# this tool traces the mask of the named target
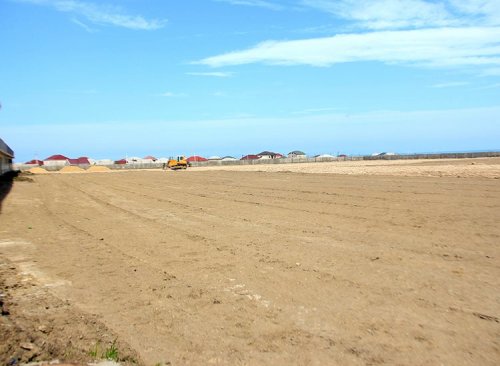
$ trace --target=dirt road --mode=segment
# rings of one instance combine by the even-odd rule
[[[145,364],[316,365],[402,364],[407,365],[499,365],[500,353],[500,180],[491,178],[421,177],[210,171],[193,170],[184,172],[145,171],[34,176],[34,182],[17,182],[3,203],[0,234],[0,254],[46,285],[54,295],[90,315],[96,317],[139,354]]]

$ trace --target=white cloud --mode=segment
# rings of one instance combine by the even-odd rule
[[[139,15],[129,15],[124,13],[122,9],[118,7],[75,0],[15,0],[18,2],[28,3],[50,7],[58,11],[84,17],[89,21],[97,24],[106,25],[110,25],[138,30],[153,30],[161,28],[165,25],[166,20],[154,19],[149,20]]]
[[[231,72],[188,72],[187,75],[196,76],[200,76],[217,77],[224,78],[231,77],[235,74]]]
[[[292,112],[292,114],[297,115],[304,115],[321,114],[325,114],[325,112],[330,112],[339,110],[339,108],[325,107],[323,108],[311,108],[303,110]]]
[[[366,29],[376,30],[458,26],[485,26],[500,25],[500,8],[498,0],[444,0],[436,1],[412,0],[301,0],[304,5],[330,13],[337,17],[353,21],[356,26]]]
[[[488,68],[484,70],[481,74],[483,76],[500,76],[500,67],[495,67],[497,68]]]
[[[222,91],[216,91],[211,93],[211,96],[218,97],[226,97],[227,95],[227,93]]]
[[[452,82],[440,83],[432,85],[433,88],[443,88],[458,87],[468,85],[470,84],[467,82],[460,82],[456,81],[458,82]]]
[[[283,6],[273,2],[264,0],[216,0],[214,1],[228,3],[234,5],[240,5],[247,6],[260,7],[267,8],[273,10],[279,10],[283,9]]]
[[[390,64],[409,64],[428,67],[457,67],[484,66],[492,67],[500,66],[500,27],[467,27],[465,28],[442,28],[415,30],[375,32],[360,34],[343,34],[330,37],[288,41],[267,41],[245,50],[231,52],[202,59],[198,63],[214,67],[218,67],[256,63],[262,63],[282,65],[294,65],[329,66],[339,63],[366,61],[375,61]]]
[[[435,2],[431,3],[426,1],[418,0],[337,0],[333,1],[327,0],[303,0],[304,4],[333,14],[339,17],[355,21],[364,28],[373,29],[388,29],[429,26],[430,25],[447,26],[453,23],[449,18],[449,14],[445,8],[443,3]]]
[[[482,90],[493,89],[500,88],[500,83],[494,83],[496,84],[492,84],[477,88],[478,90]]]
[[[82,28],[89,33],[95,33],[96,31],[96,30],[90,27],[84,23],[75,18],[71,18],[71,21],[75,24]]]
[[[178,93],[168,92],[169,91],[162,93],[157,96],[166,97],[185,97],[188,95],[185,93]]]

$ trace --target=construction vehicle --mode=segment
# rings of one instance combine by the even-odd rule
[[[187,167],[191,165],[190,164],[187,160],[185,156],[177,156],[177,158],[172,158],[174,157],[169,158],[167,165],[168,168],[172,170],[187,169]]]

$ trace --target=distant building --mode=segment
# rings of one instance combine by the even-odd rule
[[[260,158],[258,159],[278,159],[283,158],[283,156],[282,154],[269,151],[264,151],[256,155]]]
[[[128,157],[126,158],[127,164],[151,164],[155,162],[151,159],[151,157],[142,158],[138,157]]]
[[[97,160],[89,159],[89,162],[93,165],[98,165],[102,166],[106,165],[110,165],[114,164],[114,161],[110,159],[99,159]]]
[[[63,155],[57,154],[44,159],[44,166],[55,167],[60,167],[64,166],[69,165],[69,158]]]
[[[188,163],[189,162],[204,162],[209,160],[201,156],[194,155],[187,158]]]
[[[72,165],[90,165],[90,162],[88,158],[86,157],[78,157],[80,158],[73,159],[69,158],[68,161],[69,164]]]
[[[305,158],[307,157],[305,153],[301,151],[295,150],[297,151],[293,151],[289,153],[288,152],[288,157],[291,158]]]
[[[11,170],[12,170],[12,160],[14,157],[14,152],[1,138],[0,141],[0,174],[3,174]]]
[[[148,156],[144,157],[142,162],[145,163],[151,163],[149,164],[155,163],[158,159],[156,157],[152,156]]]
[[[335,159],[336,157],[332,155],[328,154],[323,154],[319,155],[315,155],[314,157],[318,159],[318,158],[321,159]]]
[[[25,165],[33,165],[42,166],[44,164],[43,161],[35,159],[34,159],[32,160],[31,160],[25,163]]]
[[[384,152],[380,153],[373,153],[372,156],[393,156],[397,155],[393,152]]]
[[[224,156],[222,159],[222,161],[233,161],[238,160],[234,157],[230,156]]]
[[[207,160],[212,161],[221,160],[222,158],[218,156],[210,156],[212,157],[208,157]]]
[[[259,156],[257,155],[247,155],[243,156],[240,160],[258,160],[259,158]]]

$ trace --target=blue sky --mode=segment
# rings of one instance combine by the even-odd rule
[[[152,0],[0,0],[0,103],[0,136],[16,151],[16,162],[60,153],[71,157],[84,156],[116,159],[129,156],[193,154],[239,156],[268,149],[284,153],[298,149],[310,154],[329,153],[365,154],[377,151],[414,152],[486,150],[500,149],[500,5],[498,0],[376,0],[196,0],[174,1]]]

